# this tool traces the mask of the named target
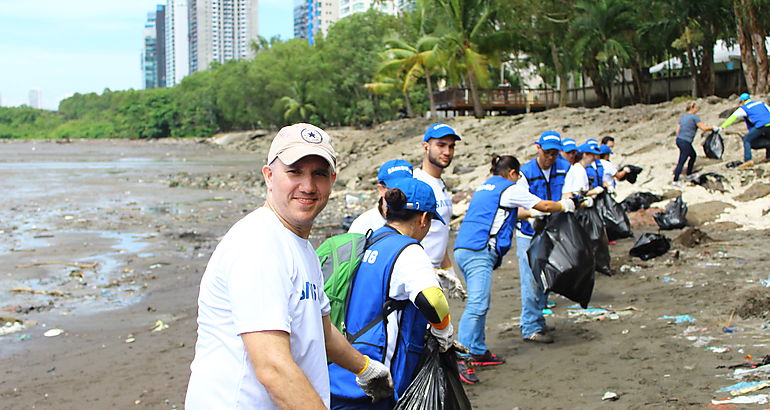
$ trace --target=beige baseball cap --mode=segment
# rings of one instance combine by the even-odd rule
[[[310,155],[317,155],[327,160],[332,168],[332,172],[336,172],[336,153],[331,144],[331,139],[327,133],[321,129],[313,125],[304,123],[300,123],[287,126],[282,128],[273,139],[268,153],[267,164],[272,163],[277,156],[285,165],[290,165],[304,157]]]

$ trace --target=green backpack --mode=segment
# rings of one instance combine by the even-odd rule
[[[319,257],[325,282],[324,289],[330,303],[330,319],[333,325],[338,328],[343,335],[347,335],[345,328],[345,317],[351,293],[350,289],[360,264],[363,259],[366,249],[384,237],[395,234],[395,232],[384,232],[374,237],[370,236],[373,232],[369,231],[366,235],[357,233],[346,233],[330,237],[317,248],[316,252]]]

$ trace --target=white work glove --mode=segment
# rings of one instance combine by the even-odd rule
[[[717,126],[712,128],[713,132],[718,133],[720,133],[722,129],[719,127]]]
[[[441,352],[446,352],[449,348],[453,346],[454,342],[454,331],[453,327],[450,322],[444,329],[438,329],[432,326],[430,330],[432,335],[436,337],[438,342],[439,348]]]
[[[582,208],[588,208],[593,207],[594,203],[593,198],[589,197],[585,197],[581,203],[580,206]]]
[[[360,373],[356,375],[356,384],[371,398],[373,403],[393,395],[393,381],[389,369],[382,363],[371,359],[366,355],[366,364],[364,368]]]
[[[608,193],[608,194],[613,195],[615,192],[615,188],[611,186],[609,187],[607,187],[606,190]]]
[[[537,218],[545,216],[550,214],[550,213],[537,210],[533,208],[529,210],[530,214],[530,217],[528,218]]]
[[[448,297],[458,299],[465,300],[467,296],[467,293],[462,283],[456,274],[454,268],[451,266],[445,269],[433,269],[438,277],[440,285],[447,295]]]
[[[590,190],[585,194],[588,196],[595,196],[600,194],[604,192],[604,188],[600,186],[599,186]]]
[[[574,212],[575,210],[575,206],[574,201],[570,198],[564,198],[557,202],[559,202],[559,204],[561,204],[563,213],[564,212]]]

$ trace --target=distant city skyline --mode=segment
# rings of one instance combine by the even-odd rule
[[[141,54],[147,13],[160,4],[165,4],[165,0],[71,0],[64,2],[57,0],[37,0],[33,2],[10,0],[0,0],[0,62],[0,93],[2,106],[29,105],[30,91],[34,89],[42,94],[41,108],[56,109],[60,100],[76,93],[101,93],[106,87],[112,90],[143,89]],[[259,0],[259,34],[267,38],[278,36],[284,40],[293,38],[293,19],[292,2],[288,0]]]

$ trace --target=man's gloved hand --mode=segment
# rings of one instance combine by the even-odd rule
[[[441,287],[446,293],[448,297],[463,300],[467,297],[467,293],[462,283],[456,274],[454,268],[451,266],[445,269],[434,269],[437,276],[438,276]]]
[[[373,403],[393,395],[393,381],[389,369],[383,364],[377,361],[371,359],[366,355],[366,363],[362,371],[356,375],[356,384],[371,398]]]
[[[625,171],[627,173],[631,173],[632,170],[631,169],[629,166],[624,166],[621,171]]]
[[[594,204],[593,198],[589,197],[585,197],[580,204],[580,207],[583,208],[589,208],[593,206]]]
[[[570,198],[564,198],[558,201],[560,205],[561,204],[563,213],[564,212],[574,212],[576,208],[575,205],[574,201]]]
[[[536,209],[533,208],[529,210],[530,214],[530,217],[528,218],[537,218],[549,215],[549,213],[547,212],[540,211]]]
[[[438,329],[432,326],[431,326],[430,330],[432,335],[436,337],[438,342],[440,351],[443,352],[447,351],[453,345],[454,341],[454,331],[453,327],[450,322],[444,329]]]
[[[608,194],[613,195],[615,192],[615,188],[611,186],[609,187],[607,187],[606,190]]]
[[[716,126],[711,130],[716,133],[720,133],[722,129],[720,127]]]
[[[600,194],[604,192],[604,188],[600,186],[593,188],[586,193],[587,196],[595,196]]]

